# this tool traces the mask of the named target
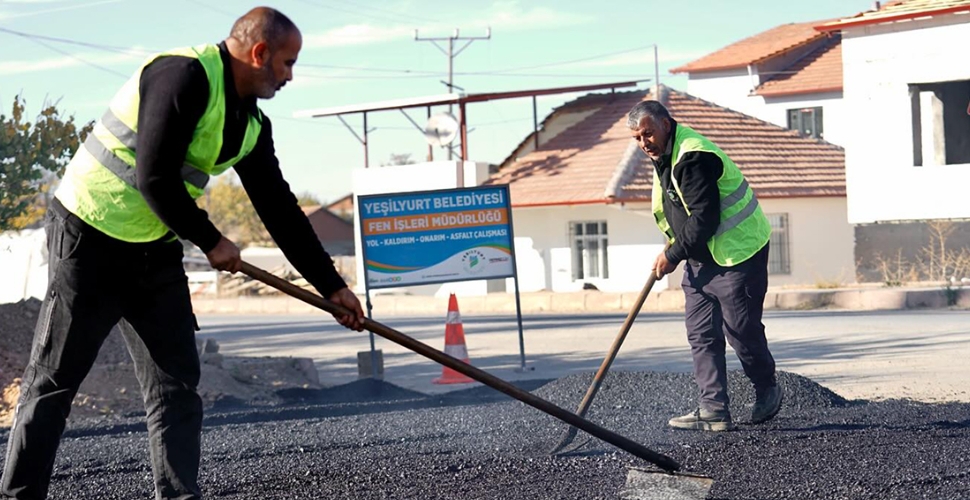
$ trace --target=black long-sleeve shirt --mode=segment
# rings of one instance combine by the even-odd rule
[[[664,214],[675,236],[675,241],[666,252],[667,260],[674,264],[689,258],[702,263],[714,262],[706,242],[715,235],[720,219],[720,198],[717,182],[723,172],[723,163],[716,154],[708,152],[690,152],[683,154],[677,164],[671,168],[671,148],[668,143],[667,152],[658,160],[654,161],[655,175],[659,176],[661,187],[663,191],[663,206]],[[689,216],[674,187],[671,176],[676,179],[683,195],[683,200],[691,210]],[[673,122],[669,142],[674,140],[677,124]]]
[[[140,96],[136,158],[137,186],[150,207],[166,225],[180,237],[195,243],[204,253],[212,250],[223,236],[209,220],[206,212],[198,207],[185,188],[180,173],[194,131],[206,108],[209,97],[209,82],[203,66],[197,59],[179,56],[165,56],[155,60],[142,71],[139,90]],[[271,122],[262,114],[260,135],[253,151],[234,166],[242,184],[269,233],[291,263],[325,297],[346,286],[317,237],[282,174],[273,144]],[[260,117],[255,98],[241,99],[236,92],[227,48],[224,43],[219,45],[225,70],[226,117],[219,163],[232,159],[240,150],[250,115]]]

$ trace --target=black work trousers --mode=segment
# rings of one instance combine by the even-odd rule
[[[732,267],[723,267],[716,264],[704,264],[691,260],[686,263],[682,284],[686,301],[686,325],[693,358],[695,380],[700,390],[699,406],[708,410],[728,410],[729,400],[727,388],[726,350],[725,337],[737,355],[745,373],[757,390],[775,385],[775,362],[768,348],[762,317],[764,299],[767,291],[768,277],[767,265],[769,249],[767,245],[747,261]]]
[[[194,336],[196,327],[182,261],[182,248],[179,242],[128,243],[109,237],[77,218],[55,200],[46,218],[49,259],[49,286],[35,331],[30,360],[24,374],[21,394],[10,433],[0,492],[0,498],[35,500],[46,499],[57,448],[77,390],[93,365],[100,348],[113,326],[119,323],[134,364],[145,406],[156,499],[201,499],[198,483],[202,413],[202,404],[196,390],[201,375]]]

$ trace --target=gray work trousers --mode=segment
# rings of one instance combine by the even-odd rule
[[[691,259],[686,262],[682,285],[686,300],[686,328],[693,358],[695,380],[700,390],[699,406],[708,410],[721,410],[729,408],[729,398],[727,390],[726,339],[735,351],[747,376],[758,390],[775,385],[775,362],[768,348],[762,317],[768,279],[767,263],[769,249],[767,245],[747,261],[732,267],[723,267],[713,263],[705,265]]]

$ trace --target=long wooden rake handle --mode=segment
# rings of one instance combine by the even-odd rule
[[[608,372],[644,303],[652,288],[657,280],[655,272],[651,272],[649,277],[638,297],[636,302],[629,312],[607,355],[604,359],[576,412],[579,417],[585,417]],[[558,444],[550,453],[556,453],[566,448],[576,436],[577,428],[571,426],[566,432]]]
[[[435,349],[396,330],[375,321],[364,318],[364,328],[382,337],[452,369],[592,435],[670,472],[680,470],[680,464],[671,458],[648,448],[625,437],[597,425],[581,417],[517,387],[495,376]],[[345,315],[352,314],[349,310],[317,295],[294,285],[244,261],[241,270],[246,275],[293,297],[334,315]]]

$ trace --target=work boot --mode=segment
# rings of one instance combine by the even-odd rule
[[[683,416],[673,418],[668,421],[668,426],[679,429],[697,430],[714,431],[714,432],[727,431],[734,429],[734,425],[731,418],[729,410],[708,410],[703,408],[699,408]]]
[[[760,424],[768,421],[775,417],[780,410],[783,398],[783,392],[780,386],[776,385],[771,386],[763,389],[756,389],[756,401],[753,407],[751,420],[753,424]]]

